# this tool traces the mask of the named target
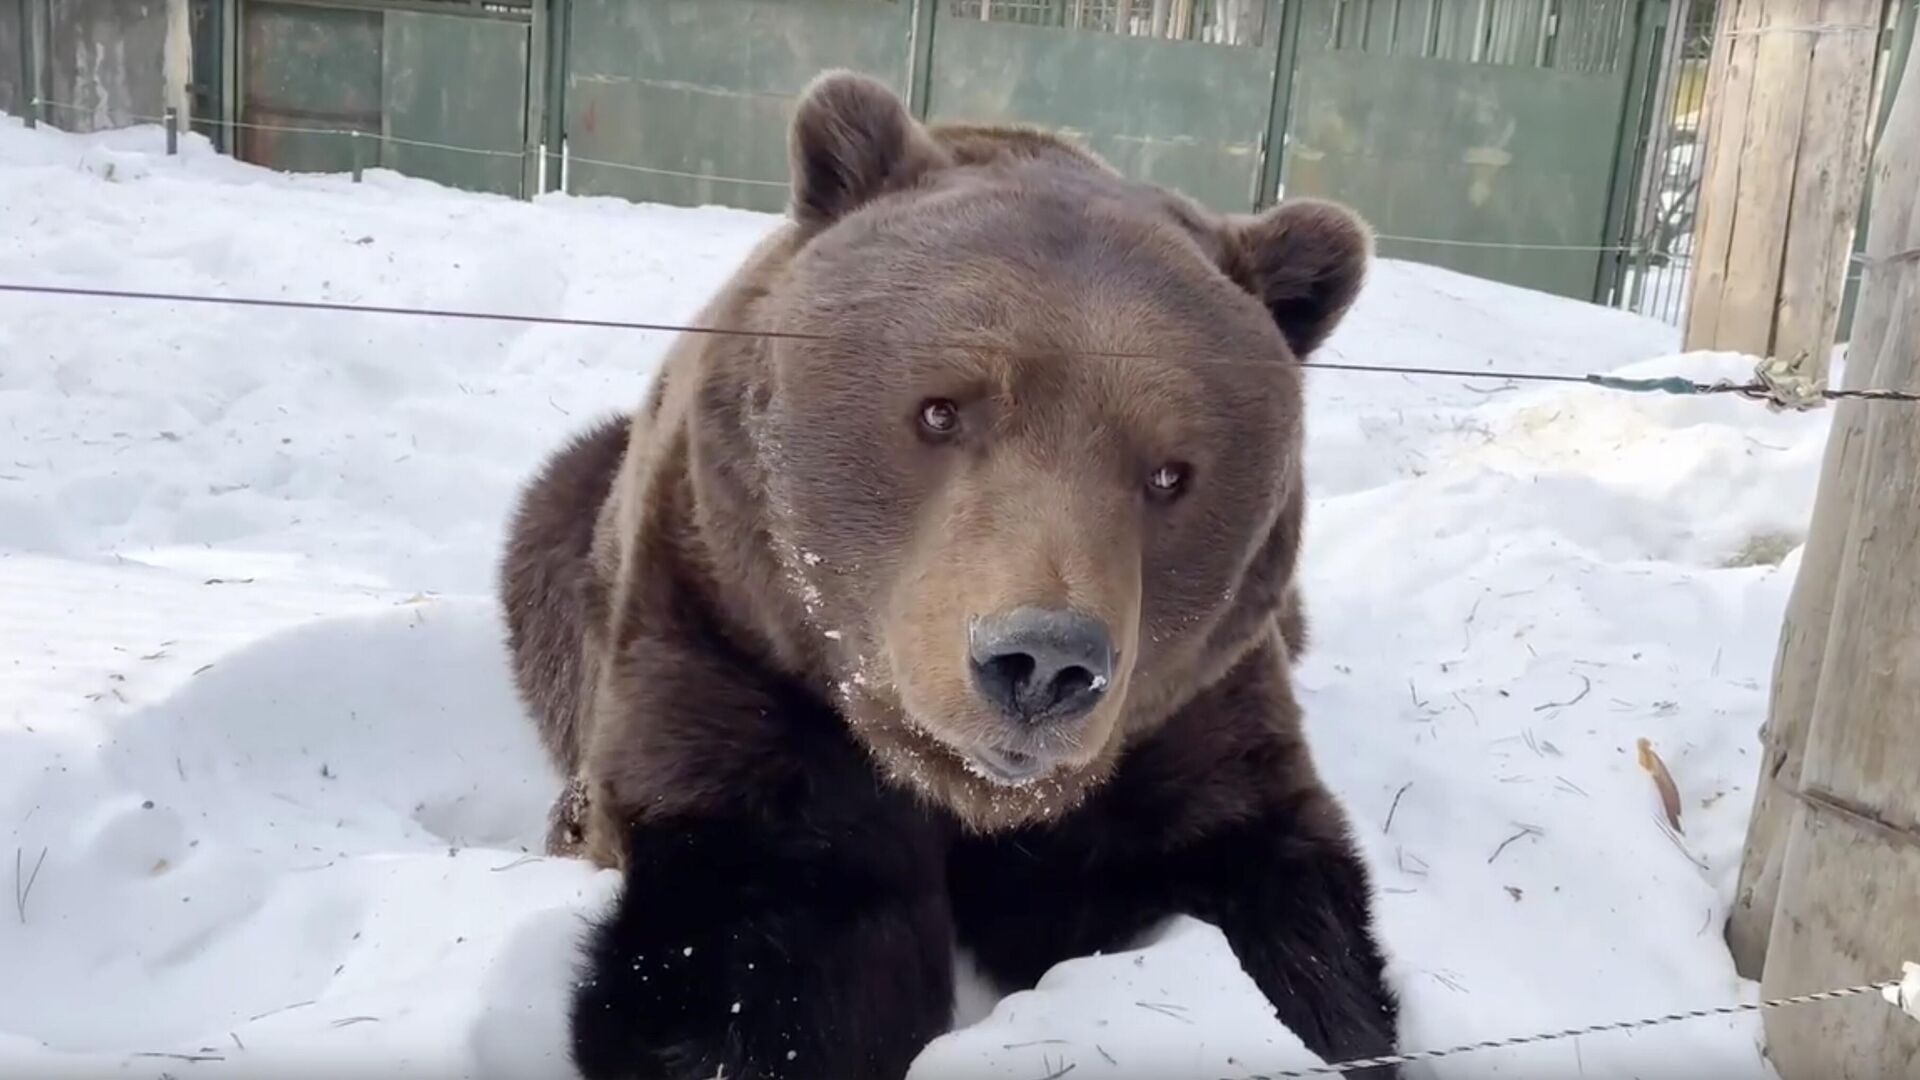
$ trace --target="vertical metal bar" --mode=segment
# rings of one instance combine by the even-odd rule
[[[28,7],[34,0],[17,0],[19,15],[19,38],[18,45],[20,72],[20,97],[25,125],[29,130],[38,126],[38,87],[35,78],[34,42],[31,30],[33,24]]]
[[[44,0],[23,0],[23,20],[21,31],[26,69],[27,84],[22,88],[28,97],[27,124],[30,128],[45,121],[47,112],[45,55],[46,57],[47,13]]]
[[[169,106],[164,109],[164,117],[166,152],[167,156],[177,156],[178,152],[179,119],[177,107]]]
[[[939,15],[938,8],[940,0],[914,0],[911,6],[908,68],[908,92],[910,113],[924,122],[930,116],[934,36]]]
[[[1660,57],[1660,69],[1649,112],[1648,129],[1651,135],[1642,154],[1641,171],[1632,208],[1633,219],[1628,230],[1637,251],[1629,254],[1634,266],[1633,288],[1627,302],[1630,309],[1639,312],[1644,299],[1646,274],[1652,269],[1653,226],[1661,218],[1660,196],[1668,159],[1672,150],[1677,85],[1685,60],[1688,31],[1691,24],[1693,5],[1712,0],[1672,0],[1668,7]]]
[[[242,60],[242,14],[240,7],[244,0],[217,0],[220,25],[220,124],[225,152],[239,158],[242,141],[237,126],[241,113],[240,71]]]
[[[352,166],[351,170],[352,180],[355,184],[363,181],[362,144],[362,133],[357,129],[352,129],[349,133]]]
[[[545,127],[541,140],[542,167],[545,171],[544,191],[566,191],[567,176],[564,154],[567,125],[567,92],[571,69],[572,0],[549,0],[547,32]]]
[[[1712,68],[1712,41],[1719,34],[1732,27],[1733,0],[1718,0],[1706,9],[1705,30],[1708,39],[1708,51],[1702,76],[1693,83],[1689,99],[1695,122],[1693,151],[1689,158],[1688,175],[1683,194],[1687,207],[1689,245],[1697,231],[1700,196],[1704,181],[1710,147],[1704,122]],[[1686,258],[1686,273],[1668,273],[1663,282],[1663,309],[1675,325],[1681,325],[1692,286],[1691,276],[1695,268],[1691,245]],[[1688,33],[1692,33],[1694,25],[1689,22]]]
[[[521,198],[529,200],[542,191],[544,175],[542,150],[546,123],[547,93],[547,45],[549,0],[536,0],[531,9],[525,44],[525,79],[523,91]]]
[[[1639,0],[1632,6],[1631,21],[1623,20],[1616,31],[1632,46],[1623,83],[1619,125],[1615,133],[1615,163],[1608,191],[1602,245],[1618,245],[1625,237],[1621,222],[1627,218],[1626,203],[1647,97],[1645,92],[1652,50],[1651,31],[1656,22],[1650,10],[1658,0]],[[1597,264],[1592,297],[1596,302],[1605,303],[1623,265],[1622,252],[1603,252]]]
[[[1252,209],[1259,210],[1275,204],[1283,178],[1293,90],[1298,61],[1298,42],[1305,5],[1317,0],[1270,0],[1266,22],[1273,40],[1266,44],[1273,57],[1273,78],[1270,96],[1267,133],[1263,143],[1263,158],[1259,172],[1259,189],[1253,194]]]

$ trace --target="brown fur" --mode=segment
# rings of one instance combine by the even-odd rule
[[[699,608],[734,646],[835,700],[888,775],[916,786],[976,828],[993,829],[1060,813],[1108,775],[1122,746],[1153,729],[1286,620],[1297,645],[1305,627],[1290,586],[1300,524],[1299,375],[1288,354],[1313,348],[1356,291],[1368,240],[1349,215],[1321,204],[1293,204],[1258,219],[1219,220],[1167,192],[1127,183],[1085,152],[1041,133],[968,127],[924,130],[904,119],[875,152],[834,109],[876,107],[850,91],[844,100],[815,100],[797,124],[796,167],[833,176],[796,197],[796,223],[770,237],[699,318],[705,324],[827,336],[823,342],[689,335],[668,356],[656,391],[638,415],[609,497],[563,482],[525,505],[506,573],[520,677],[559,764],[582,775],[613,823],[718,798],[709,738],[690,740],[685,759],[663,757],[647,670],[657,666],[634,646],[672,629],[677,604]],[[1075,605],[1109,620],[1123,664],[1106,704],[1075,732],[1074,768],[1021,790],[995,787],[974,776],[951,752],[993,725],[969,687],[960,644],[968,616],[1026,603]],[[917,394],[964,396],[982,425],[1007,424],[1005,452],[935,485],[909,435]],[[1128,480],[1159,461],[1194,459],[1197,490],[1172,507],[1142,509]],[[556,561],[581,553],[581,506],[601,505],[583,582],[559,589]],[[578,460],[581,472],[603,469],[612,437]],[[875,303],[905,282],[919,295],[910,305]],[[878,258],[862,246],[880,230],[893,237]],[[865,207],[859,220],[830,228],[851,207]],[[581,628],[582,607],[605,621]]]
[[[1300,358],[1323,342],[1359,290],[1371,241],[1351,214],[1325,203],[1293,201],[1256,218],[1215,216],[1177,195],[1126,180],[1086,151],[1035,131],[920,126],[877,84],[834,75],[806,95],[794,123],[792,222],[772,234],[698,316],[698,323],[766,335],[684,335],[631,419],[606,422],[560,451],[533,483],[513,522],[503,583],[515,673],[554,761],[573,779],[555,809],[549,847],[620,867],[630,858],[679,865],[713,880],[661,895],[647,869],[629,865],[627,898],[594,940],[592,980],[576,1000],[576,1055],[592,1076],[639,1068],[644,1059],[710,1069],[758,1060],[771,1030],[619,1026],[601,1011],[635,1006],[675,984],[645,981],[637,959],[789,877],[803,893],[710,928],[730,941],[763,917],[791,933],[837,933],[849,902],[877,919],[892,943],[860,963],[909,967],[932,988],[943,964],[928,938],[952,924],[1000,976],[1092,948],[1111,948],[1145,918],[1189,909],[1219,922],[1282,1014],[1316,1049],[1375,1051],[1391,1043],[1392,997],[1379,985],[1364,875],[1306,752],[1286,662],[1305,646],[1294,572],[1304,512]],[[1096,618],[1112,638],[1112,682],[1086,714],[1032,731],[990,708],[969,674],[974,620],[1014,609],[1069,610]],[[849,1075],[886,1077],[941,1009],[938,990],[899,1004],[898,1037],[875,1034]],[[1019,743],[1062,763],[1026,786],[994,784],[966,763],[977,748]],[[813,970],[790,973],[824,1010],[878,986]],[[959,428],[934,438],[915,425],[931,398],[958,405]],[[1177,499],[1147,492],[1146,477],[1176,463],[1190,478]]]

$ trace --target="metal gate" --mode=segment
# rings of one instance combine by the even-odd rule
[[[1245,211],[1259,202],[1278,60],[1281,0],[922,0],[935,4],[924,111],[929,119],[1028,123],[1077,138],[1130,176],[1170,186],[1222,211]]]
[[[1607,291],[1617,260],[1624,202],[1617,198],[1630,171],[1641,95],[1633,93],[1644,58],[1641,17],[1647,0],[1327,0],[1306,4],[1300,20],[1283,182],[1285,194],[1335,197],[1358,208],[1378,230],[1380,252],[1571,297],[1593,300]]]
[[[718,204],[761,210],[783,209],[787,190],[787,127],[799,94],[823,69],[848,67],[881,79],[906,94],[913,6],[900,0],[571,0],[566,20],[565,138],[569,191],[685,205]]]
[[[340,171],[378,163],[463,187],[526,195],[549,189],[667,203],[779,210],[787,198],[786,129],[799,93],[824,68],[855,68],[888,82],[926,119],[1032,124],[1077,138],[1129,175],[1181,190],[1220,211],[1247,212],[1286,194],[1329,196],[1352,204],[1376,225],[1384,253],[1580,298],[1605,297],[1626,279],[1634,171],[1654,53],[1671,0],[193,0],[218,7],[222,101],[239,156],[283,169]]]
[[[527,194],[532,7],[530,1],[406,6],[363,0],[237,0],[232,147],[239,158],[283,170],[329,172],[381,166],[464,188],[514,195]]]

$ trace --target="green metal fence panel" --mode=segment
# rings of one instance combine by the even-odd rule
[[[376,134],[382,129],[382,14],[379,10],[246,0],[240,11],[240,93],[236,157],[288,172],[342,172],[354,168],[356,152],[369,164],[371,146],[331,132],[345,130]]]
[[[528,114],[526,91],[530,60],[530,12],[523,6],[504,4],[439,12],[417,4],[376,0],[239,0],[236,61],[239,69],[237,157],[288,172],[338,172],[378,165],[465,189],[522,195]]]
[[[874,76],[908,95],[912,5],[894,0],[574,0],[569,5],[568,69],[565,92],[568,191],[682,205],[716,204],[773,211],[784,207],[787,196],[787,130],[800,91],[824,69],[849,68]]]
[[[1609,210],[1629,98],[1634,21],[1626,17],[1625,0],[1562,0],[1558,28],[1581,27],[1571,46],[1515,9],[1505,39],[1497,36],[1500,6],[1491,0],[1435,0],[1419,13],[1434,29],[1428,40],[1441,55],[1467,53],[1479,59],[1401,56],[1364,46],[1340,24],[1355,12],[1346,5],[1317,5],[1303,14],[1283,173],[1284,195],[1338,198],[1361,211],[1381,235],[1380,252],[1576,298],[1593,299],[1608,242]],[[1612,27],[1616,41],[1593,27]]]
[[[1278,52],[1275,40],[1278,23],[1265,4],[1209,8],[1216,20],[1169,28],[1130,21],[1129,34],[1091,25],[1031,25],[1026,10],[1003,8],[1004,0],[925,0],[941,4],[934,20],[927,113],[930,120],[1028,124],[1059,132],[1080,141],[1128,175],[1179,190],[1221,211],[1247,211],[1258,202]],[[1130,7],[1144,17],[1165,6],[1141,1]],[[1172,39],[1176,33],[1200,40]]]
[[[860,69],[896,87],[927,120],[1026,123],[1077,138],[1128,174],[1183,191],[1222,211],[1248,211],[1284,194],[1329,196],[1355,205],[1382,233],[1381,251],[1577,297],[1594,296],[1608,242],[1617,239],[1624,138],[1631,136],[1640,13],[1654,0],[522,0],[440,5],[414,0],[227,0],[236,12],[236,91],[241,155],[279,168],[341,170],[376,163],[468,188],[523,195],[542,185],[648,201],[779,210],[787,200],[787,128],[800,91],[825,68]],[[364,131],[361,139],[278,129],[286,127]],[[539,167],[543,148],[565,167]]]
[[[396,138],[381,144],[381,164],[397,171],[472,190],[520,196],[525,176],[529,26],[523,22],[392,10],[385,15],[383,104],[386,133]],[[466,148],[460,152],[416,144],[433,142]]]

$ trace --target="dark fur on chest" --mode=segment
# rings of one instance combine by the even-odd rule
[[[541,510],[607,488],[629,426],[616,421],[569,445],[530,490],[509,549],[507,607],[517,671],[561,762],[584,749],[630,787],[587,792],[588,813],[602,813],[606,847],[593,857],[623,869],[621,896],[589,933],[572,1009],[573,1057],[587,1079],[640,1078],[899,1080],[922,1048],[951,1023],[954,943],[962,945],[1003,989],[1026,987],[1061,959],[1125,948],[1160,919],[1186,912],[1218,925],[1283,1022],[1329,1060],[1387,1053],[1394,1044],[1395,1006],[1371,930],[1369,880],[1301,741],[1280,631],[1122,756],[1115,773],[1077,809],[1049,823],[984,837],[882,775],[837,711],[814,690],[774,670],[701,599],[699,569],[669,529],[649,551],[652,616],[616,635],[595,627],[609,605],[595,565],[591,531],[542,519]],[[612,744],[579,746],[575,710],[618,710]]]

